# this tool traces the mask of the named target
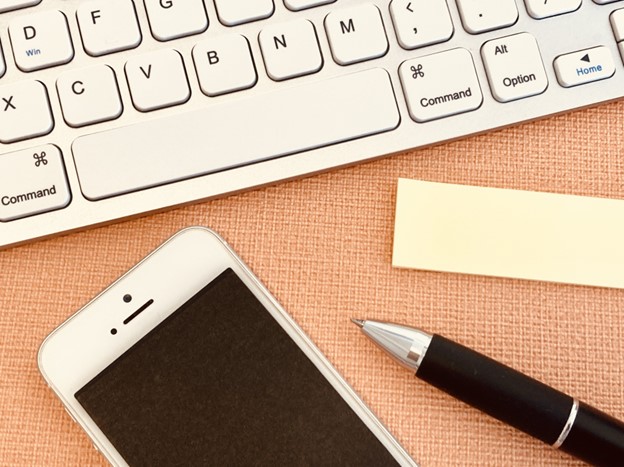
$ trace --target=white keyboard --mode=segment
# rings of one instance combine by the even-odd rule
[[[624,2],[601,0],[83,0],[0,0],[0,248],[10,245],[272,183],[619,98],[624,97]]]

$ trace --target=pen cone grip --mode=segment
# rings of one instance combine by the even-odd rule
[[[416,375],[421,379],[476,408],[518,429],[551,445],[557,441],[569,416],[573,403],[572,398],[544,384],[481,354],[438,335],[434,335]]]

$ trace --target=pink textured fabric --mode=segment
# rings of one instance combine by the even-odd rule
[[[40,342],[62,321],[174,232],[195,223],[212,227],[227,239],[416,459],[424,466],[469,465],[576,465],[576,461],[472,409],[415,379],[367,341],[349,321],[350,316],[381,319],[416,325],[464,343],[610,413],[624,419],[624,291],[504,279],[391,269],[391,257],[396,181],[400,177],[457,183],[619,198],[624,197],[624,102],[558,117],[338,171],[169,212],[0,252],[0,464],[11,466],[37,465],[56,466],[106,464],[81,431],[67,416],[38,373],[36,355]]]

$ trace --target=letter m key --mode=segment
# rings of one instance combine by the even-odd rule
[[[352,33],[350,32],[355,32],[355,28],[353,19],[351,17],[345,25],[345,21],[340,21],[340,25],[342,33],[343,34]]]

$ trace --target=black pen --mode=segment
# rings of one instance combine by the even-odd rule
[[[351,319],[364,333],[402,365],[416,371],[416,376],[462,401],[528,434],[568,453],[588,463],[601,466],[624,466],[624,423],[598,410],[490,358],[441,336],[428,334],[420,330],[395,324],[366,320]]]

